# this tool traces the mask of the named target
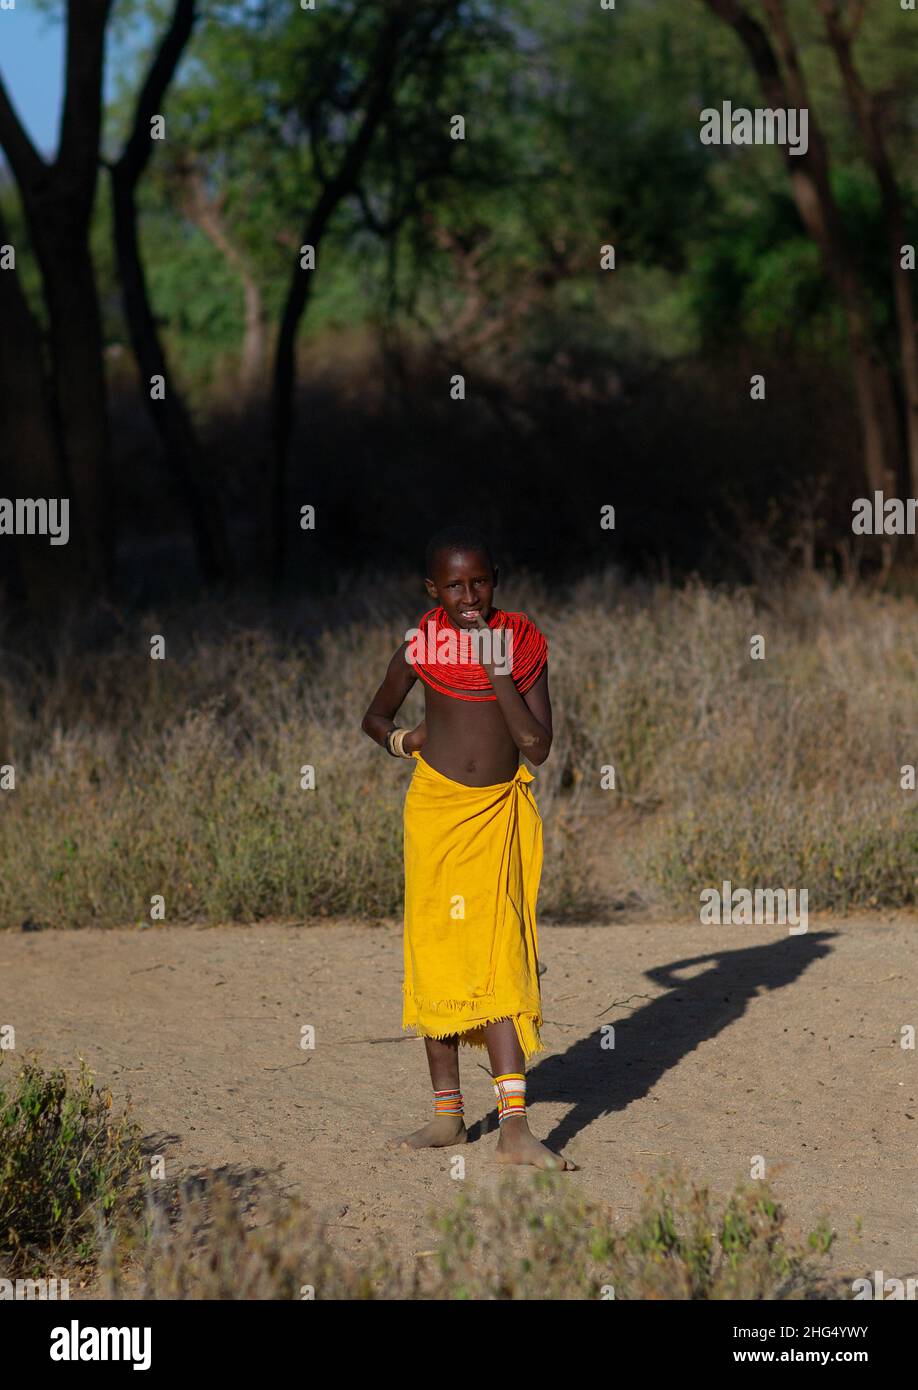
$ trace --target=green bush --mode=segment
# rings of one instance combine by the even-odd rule
[[[142,1161],[138,1131],[124,1112],[118,1119],[112,1115],[112,1096],[98,1093],[82,1058],[77,1078],[72,1080],[60,1069],[45,1070],[35,1060],[23,1060],[15,1077],[0,1072],[0,1260],[11,1269],[44,1268],[54,1259],[88,1260],[94,1255],[98,1232],[121,1208],[136,1181]],[[11,1054],[0,1054],[1,1067]]]

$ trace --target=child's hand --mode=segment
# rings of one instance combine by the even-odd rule
[[[416,728],[412,730],[406,735],[402,745],[405,750],[409,752],[419,751],[426,741],[427,734],[426,725],[426,721],[422,720]]]
[[[480,612],[473,615],[473,620],[478,631],[485,632],[490,631],[490,625]],[[493,660],[482,659],[480,663],[489,678],[493,680],[495,664]]]

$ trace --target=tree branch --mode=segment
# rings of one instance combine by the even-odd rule
[[[177,0],[170,25],[162,40],[137,99],[131,132],[120,157],[114,166],[119,176],[135,187],[151,156],[150,122],[153,116],[160,114],[164,98],[196,21],[196,0]]]
[[[47,173],[50,167],[38,153],[17,114],[0,76],[0,142],[7,156],[13,173],[21,189],[35,178]]]
[[[95,186],[102,118],[102,96],[105,32],[113,0],[68,0],[66,51],[66,83],[64,104],[61,117],[59,150],[55,168],[90,198]]]
[[[405,215],[405,211],[395,212],[384,221],[380,221],[372,211],[370,207],[364,190],[359,182],[355,186],[354,191],[361,208],[364,219],[368,228],[382,238],[386,238],[396,231],[403,220]]]

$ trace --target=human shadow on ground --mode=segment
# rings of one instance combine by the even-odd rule
[[[715,1037],[741,1017],[761,987],[772,991],[792,985],[813,962],[828,955],[835,932],[827,931],[789,936],[782,940],[735,950],[705,953],[645,971],[645,979],[667,991],[623,1015],[621,1007],[605,1009],[597,1019],[597,1029],[562,1053],[537,1061],[528,1075],[528,1100],[570,1103],[571,1109],[542,1142],[557,1152],[597,1118],[620,1111],[649,1092],[658,1079],[706,1040]],[[614,1023],[614,1049],[604,1042],[603,1025]],[[679,973],[709,963],[709,968],[685,980]],[[767,1051],[767,1036],[761,1046]]]

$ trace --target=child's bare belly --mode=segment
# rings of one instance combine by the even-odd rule
[[[519,752],[509,733],[504,718],[496,701],[476,702],[452,698],[425,686],[427,736],[421,751],[422,758],[443,775],[470,786],[484,786],[512,780],[519,766]]]

